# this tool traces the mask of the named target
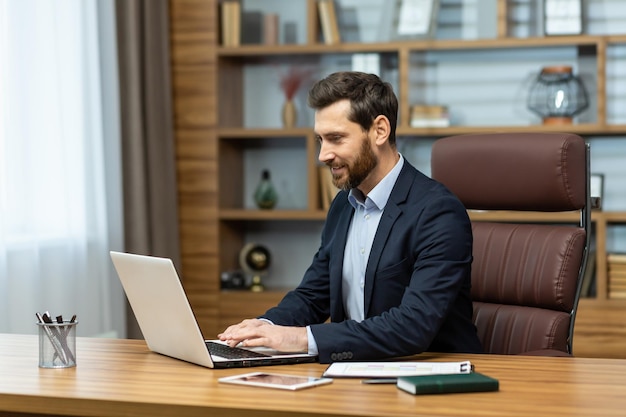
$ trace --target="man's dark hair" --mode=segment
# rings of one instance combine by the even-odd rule
[[[309,92],[308,99],[309,106],[316,110],[322,109],[340,100],[347,99],[351,102],[351,110],[348,116],[348,120],[357,123],[366,131],[370,129],[375,118],[380,115],[386,116],[389,120],[391,128],[389,143],[395,147],[395,135],[397,119],[398,103],[397,98],[390,84],[381,80],[378,75],[347,71],[333,73],[313,85]]]

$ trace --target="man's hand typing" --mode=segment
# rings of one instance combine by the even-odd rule
[[[284,352],[307,352],[308,348],[308,341],[306,327],[291,327],[275,325],[259,319],[247,319],[238,324],[229,326],[224,332],[218,334],[218,338],[233,347],[240,344],[245,347],[256,347],[263,346]]]

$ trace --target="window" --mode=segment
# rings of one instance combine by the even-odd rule
[[[115,45],[114,29],[113,1],[79,0],[48,1],[44,0],[0,0],[0,152],[0,315],[0,332],[35,333],[34,316],[36,311],[50,310],[53,315],[79,315],[78,335],[90,335],[123,330],[123,298],[108,258],[108,249],[121,243],[121,220],[116,207],[120,205],[121,193],[115,148],[120,136],[114,127],[117,120],[105,120],[116,100],[110,96],[117,86],[103,86],[104,72],[113,67],[103,45]]]

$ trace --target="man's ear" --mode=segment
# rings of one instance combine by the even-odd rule
[[[376,145],[380,146],[387,142],[389,138],[391,132],[391,128],[389,120],[386,116],[382,115],[378,115],[374,120],[372,126],[372,131],[374,132]]]

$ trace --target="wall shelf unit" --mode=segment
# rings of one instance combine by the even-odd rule
[[[303,35],[294,44],[221,46],[219,32],[221,25],[218,1],[171,0],[172,57],[179,178],[180,215],[184,283],[205,334],[215,334],[228,323],[263,312],[266,307],[275,303],[291,284],[277,282],[264,295],[219,291],[220,272],[236,269],[239,250],[252,239],[300,236],[289,248],[275,244],[275,263],[294,263],[291,269],[280,264],[278,270],[298,281],[315,250],[325,215],[320,199],[317,155],[318,147],[312,132],[312,113],[305,106],[306,88],[301,88],[296,97],[300,118],[296,128],[282,129],[279,114],[283,98],[279,85],[280,71],[293,65],[316,69],[315,78],[337,69],[351,69],[352,54],[378,54],[381,76],[392,83],[400,101],[398,137],[408,141],[432,140],[442,136],[493,131],[571,131],[587,138],[606,137],[626,140],[626,116],[614,110],[626,103],[626,75],[608,75],[626,53],[626,34],[588,34],[573,36],[517,36],[519,20],[512,17],[522,3],[535,7],[535,0],[520,1],[494,0],[494,36],[477,39],[429,39],[351,42],[328,45],[321,42],[316,0],[298,0],[280,3],[266,0],[242,0],[242,10],[268,8],[286,19],[295,19]],[[597,310],[626,318],[626,300],[607,300],[606,275],[607,229],[616,224],[626,224],[626,205],[615,211],[594,212],[597,292],[596,298],[582,300],[574,347],[587,356],[617,355],[617,349],[602,351],[602,339],[611,338],[616,346],[626,347],[626,319],[605,320],[616,324],[599,335],[594,330]],[[542,64],[565,63],[579,71],[592,98],[588,109],[570,126],[547,126],[525,109],[525,85]],[[414,128],[410,126],[410,107],[422,101],[450,106],[453,124],[447,128]],[[250,194],[262,168],[269,168],[285,195],[274,210],[260,210],[251,205]],[[495,105],[490,98],[474,103],[473,99],[496,89],[501,96]],[[544,221],[570,221],[571,215],[555,214]],[[339,7],[349,7],[350,0],[336,0]],[[534,219],[532,213],[517,221]],[[503,68],[492,74],[490,68]]]

